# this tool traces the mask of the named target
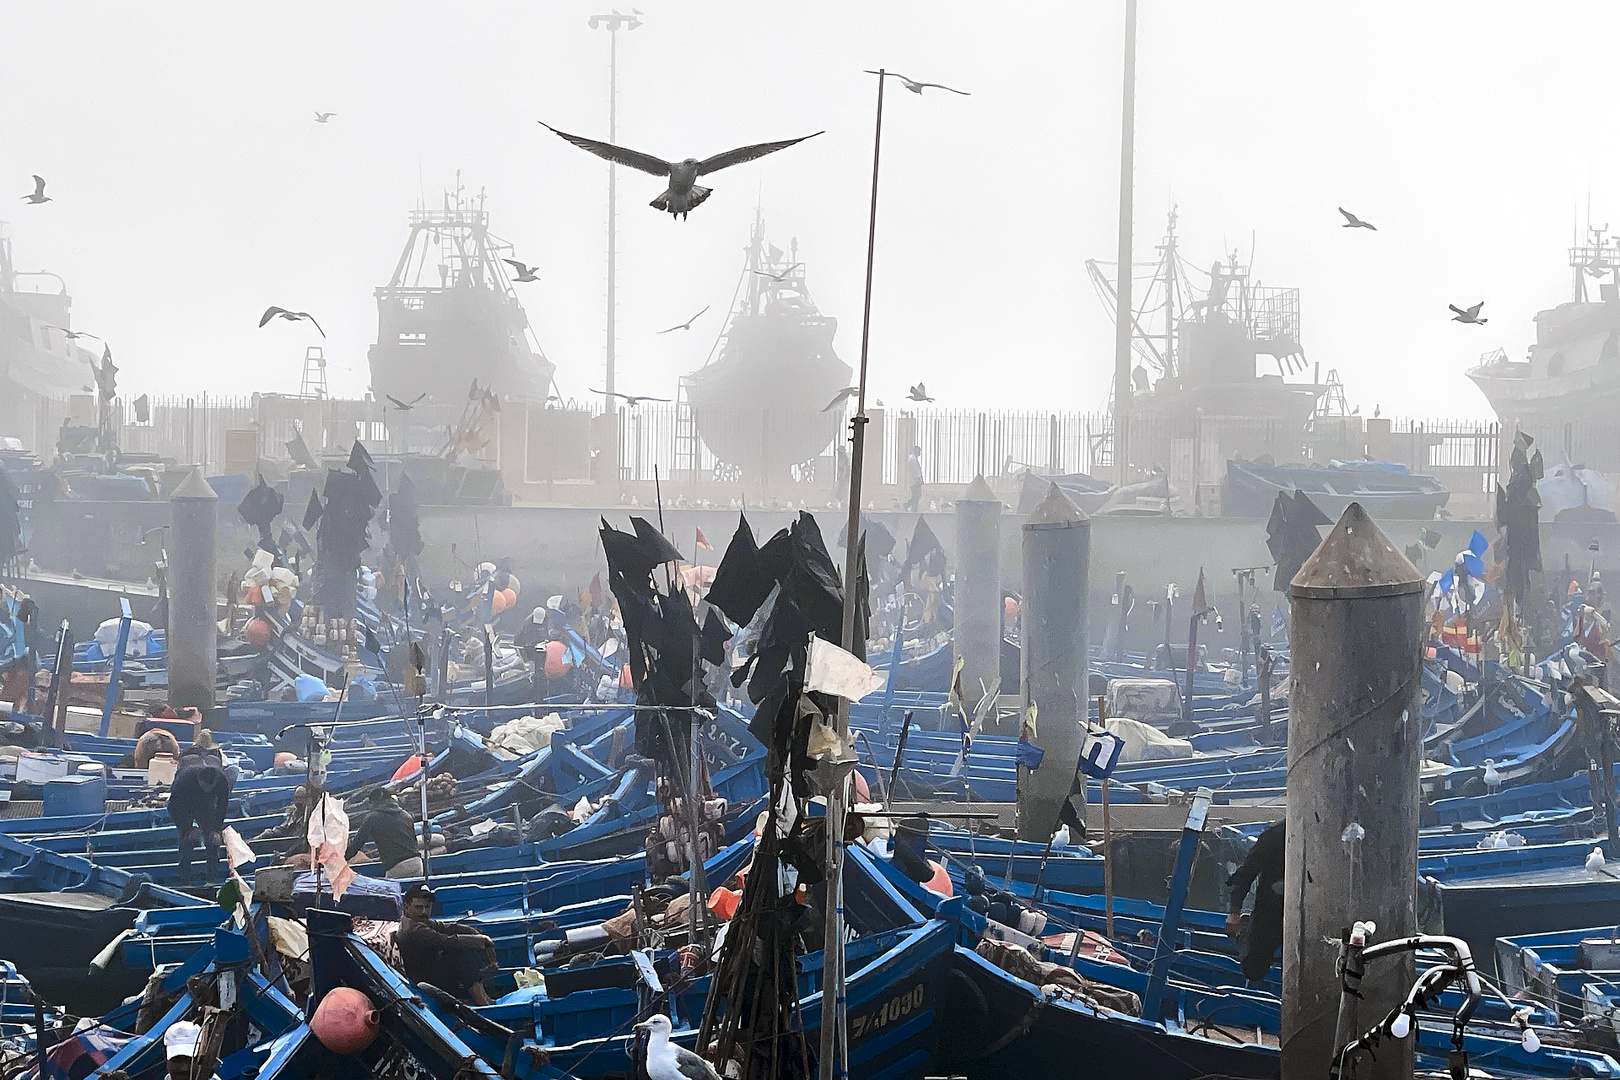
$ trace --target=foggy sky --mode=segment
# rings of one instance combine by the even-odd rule
[[[376,322],[373,290],[386,282],[406,237],[405,215],[423,193],[432,206],[455,180],[487,193],[492,225],[545,280],[516,287],[567,397],[603,384],[605,166],[536,124],[607,138],[607,34],[585,24],[606,2],[189,4],[0,0],[0,216],[13,238],[19,269],[61,273],[74,297],[74,325],[111,341],[124,393],[296,391],[304,345],[325,344],[335,394],[363,393]],[[708,355],[734,287],[757,200],[776,244],[798,237],[812,297],[841,323],[835,345],[853,367],[858,355],[875,80],[861,69],[880,66],[970,90],[974,96],[887,94],[872,338],[873,392],[891,402],[921,378],[944,406],[1101,410],[1112,370],[1112,322],[1085,276],[1084,260],[1114,258],[1123,0],[1008,4],[851,0],[805,4],[637,0],[646,25],[620,35],[619,142],[672,159],[827,129],[821,138],[705,180],[716,193],[684,223],[647,208],[661,181],[620,170],[619,388],[664,397]],[[1577,218],[1620,224],[1620,151],[1612,137],[1608,71],[1620,16],[1614,5],[1193,3],[1143,0],[1139,27],[1135,238],[1139,260],[1151,259],[1169,205],[1178,205],[1183,255],[1200,268],[1236,248],[1265,285],[1301,287],[1306,357],[1342,374],[1352,403],[1404,416],[1489,416],[1488,405],[1461,373],[1496,346],[1522,359],[1536,311],[1570,298],[1565,250]],[[314,312],[331,336],[324,344],[305,324],[254,325],[268,304]],[[1445,307],[1484,299],[1487,327],[1453,324]],[[57,201],[37,208],[19,202],[37,171]],[[1378,224],[1378,233],[1340,229],[1339,204]],[[653,335],[714,303],[690,334]]]

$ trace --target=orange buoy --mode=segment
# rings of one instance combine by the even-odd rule
[[[504,612],[510,604],[504,591],[496,591],[491,596],[491,604],[492,612],[496,614]]]
[[[279,769],[285,767],[298,760],[297,755],[290,752],[279,752],[274,755],[273,762],[273,767]]]
[[[392,776],[390,782],[398,781],[415,774],[421,770],[420,756],[413,754],[402,763]]]
[[[1004,612],[1006,620],[1010,621],[1016,621],[1019,615],[1020,609],[1019,601],[1015,598],[1009,596],[1004,598]]]
[[[871,803],[871,798],[869,784],[857,769],[853,774],[853,781],[855,800],[860,803]]]
[[[934,875],[928,882],[924,883],[924,887],[949,900],[954,894],[953,884],[945,867],[937,861],[929,860],[929,864],[934,870]]]
[[[505,606],[508,608],[512,607],[517,601],[518,595],[515,589],[509,587],[500,591],[505,600]]]
[[[716,888],[711,894],[708,905],[708,909],[724,921],[730,921],[736,911],[741,899],[740,893],[722,886]]]
[[[379,1014],[370,998],[359,990],[340,986],[329,991],[318,1005],[310,1022],[310,1029],[325,1048],[334,1053],[348,1055],[362,1052],[374,1041],[379,1029]]]
[[[146,732],[137,741],[132,754],[137,768],[146,769],[154,756],[160,753],[178,757],[179,751],[178,743],[173,734],[165,729],[157,728]]]
[[[267,645],[271,639],[272,629],[268,621],[261,618],[256,617],[248,621],[243,631],[244,640],[253,647],[261,648]]]

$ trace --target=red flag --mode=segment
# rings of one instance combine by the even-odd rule
[[[599,572],[593,576],[589,586],[589,595],[592,608],[600,607],[602,602],[602,587]]]
[[[695,541],[696,547],[708,550],[713,550],[712,545],[709,543],[701,529],[697,527]]]
[[[1207,609],[1204,574],[1201,568],[1193,599],[1193,614],[1201,613]]]

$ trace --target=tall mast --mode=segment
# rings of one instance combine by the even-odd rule
[[[1116,323],[1113,448],[1119,485],[1129,481],[1128,431],[1131,402],[1131,342],[1133,309],[1131,296],[1133,195],[1134,121],[1134,82],[1137,6],[1136,0],[1126,0],[1125,42],[1123,74],[1122,128],[1116,293]]]

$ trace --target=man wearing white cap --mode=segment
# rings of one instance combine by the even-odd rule
[[[216,1060],[202,1047],[202,1030],[197,1024],[185,1021],[179,1021],[172,1024],[163,1034],[167,1061],[167,1073],[169,1080],[208,1080],[213,1077]]]

